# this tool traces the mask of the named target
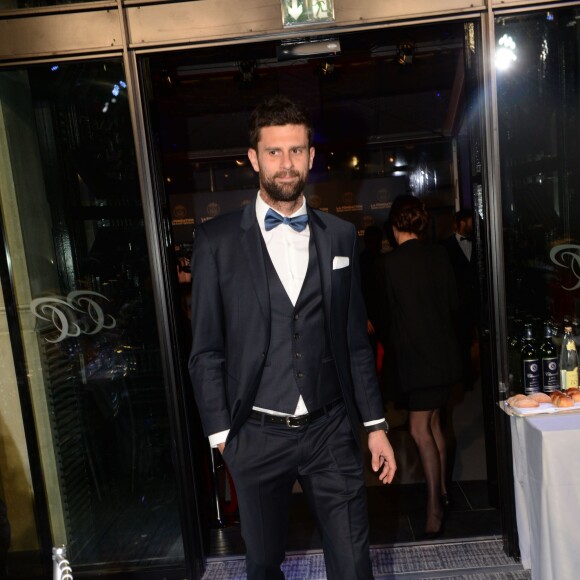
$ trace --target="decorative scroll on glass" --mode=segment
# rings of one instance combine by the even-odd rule
[[[281,0],[283,26],[286,27],[301,25],[308,25],[326,22],[334,22],[334,0]]]
[[[103,310],[102,304],[109,301],[104,295],[91,291],[73,291],[65,298],[57,296],[38,298],[31,301],[31,311],[34,316],[52,324],[56,330],[54,338],[44,338],[48,342],[54,343],[62,341],[66,338],[77,337],[82,334],[89,335],[97,334],[104,329],[109,330],[116,326],[115,318]]]
[[[572,291],[580,289],[580,246],[575,244],[561,244],[552,248],[550,252],[550,260],[558,266],[568,271],[567,282],[566,286],[562,283],[561,288],[567,291]]]

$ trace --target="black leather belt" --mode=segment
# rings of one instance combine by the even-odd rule
[[[304,426],[320,418],[330,411],[333,408],[343,403],[343,399],[337,399],[316,410],[306,414],[297,416],[281,416],[255,410],[251,410],[250,417],[252,418],[268,424],[284,425],[290,428],[295,428]]]

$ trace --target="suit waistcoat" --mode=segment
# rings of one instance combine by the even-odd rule
[[[328,330],[325,322],[319,264],[316,248],[311,235],[309,246],[309,259],[307,271],[297,302],[293,305],[275,269],[263,239],[262,245],[268,280],[270,300],[271,322],[270,342],[268,356],[261,378],[254,405],[263,408],[294,415],[301,394],[309,412],[317,409],[341,396],[336,366],[330,354]]]

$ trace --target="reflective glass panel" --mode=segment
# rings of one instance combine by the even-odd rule
[[[499,18],[496,22],[496,43],[502,203],[510,359],[510,388],[521,391],[523,384],[521,354],[523,334],[529,330],[538,348],[548,332],[548,342],[559,348],[564,326],[570,324],[579,343],[578,318],[580,314],[580,169],[578,164],[579,146],[579,65],[578,9],[567,8]]]
[[[183,562],[184,557],[171,452],[168,414],[141,201],[124,71],[120,60],[34,66],[0,72],[0,133],[7,152],[2,159],[2,210],[15,280],[16,294],[50,510],[51,526],[55,545],[66,544],[70,562],[77,568],[98,563],[100,570],[114,564],[115,569]]]

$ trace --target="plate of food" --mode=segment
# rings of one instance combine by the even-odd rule
[[[576,411],[580,411],[580,389],[574,388],[563,391],[555,391],[549,394],[540,392],[528,395],[518,394],[510,397],[502,402],[502,407],[507,413],[520,416],[524,416],[549,413],[554,413]]]

